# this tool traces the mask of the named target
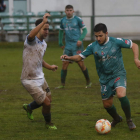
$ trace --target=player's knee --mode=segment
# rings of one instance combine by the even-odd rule
[[[113,105],[104,105],[105,110],[107,108],[109,108]]]
[[[107,103],[103,103],[104,108],[110,108],[112,105],[112,103],[106,102]]]
[[[51,101],[46,95],[45,101],[44,99],[43,106],[45,107],[46,106],[50,106],[51,105]]]

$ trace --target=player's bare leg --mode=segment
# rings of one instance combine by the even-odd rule
[[[42,113],[44,117],[46,124],[47,129],[54,129],[54,130],[58,128],[51,122],[51,111],[50,113],[51,105],[51,99],[50,101],[51,96],[50,95],[48,99],[47,95],[42,105]]]

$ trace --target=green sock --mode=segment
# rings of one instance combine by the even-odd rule
[[[129,101],[126,95],[125,97],[119,98],[120,102],[121,102],[121,106],[125,114],[126,118],[127,119],[131,119],[131,116],[130,105]]]
[[[67,76],[67,70],[63,70],[62,68],[61,73],[61,83],[64,84],[65,84],[66,74]]]
[[[111,117],[115,120],[119,120],[120,118],[120,117],[117,113],[116,109],[114,105],[113,105],[109,108],[105,108],[109,114],[111,116],[113,116]]]
[[[88,85],[90,81],[90,80],[88,72],[88,71],[87,67],[86,70],[82,71],[84,75],[87,82]]]

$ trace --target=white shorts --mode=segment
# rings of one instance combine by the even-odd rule
[[[51,92],[47,83],[45,79],[46,78],[41,78],[43,79],[28,80],[23,80],[21,81],[26,90],[28,91],[33,98],[39,105],[43,103],[46,97],[47,96],[51,95]]]

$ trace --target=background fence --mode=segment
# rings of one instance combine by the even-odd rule
[[[93,33],[94,24],[101,22],[107,24],[109,35],[110,36],[117,37],[130,38],[128,39],[140,40],[140,32],[138,28],[133,24],[131,24],[132,18],[137,22],[137,20],[140,16],[140,15],[97,15],[95,16],[82,16],[82,18],[88,30],[88,34],[87,34],[85,39],[88,40],[94,40],[94,31]],[[34,28],[35,28],[35,24],[36,19],[41,18],[47,12],[43,11],[45,12],[38,12],[38,14],[34,14],[33,12],[26,12],[26,14],[21,13],[23,12],[17,12],[12,14],[14,15],[9,15],[9,13],[0,13],[0,40],[3,41],[13,42],[24,41],[27,34]],[[53,40],[57,40],[58,38],[58,34],[61,18],[65,16],[65,12],[63,11],[50,11],[51,16],[48,20],[50,23],[50,32],[48,37],[46,40],[46,41]],[[108,26],[107,22],[111,22],[112,23],[111,26]],[[121,21],[122,22],[121,26],[117,23]],[[125,29],[126,27],[125,32],[121,30],[124,30]],[[117,32],[116,30],[117,28]]]

